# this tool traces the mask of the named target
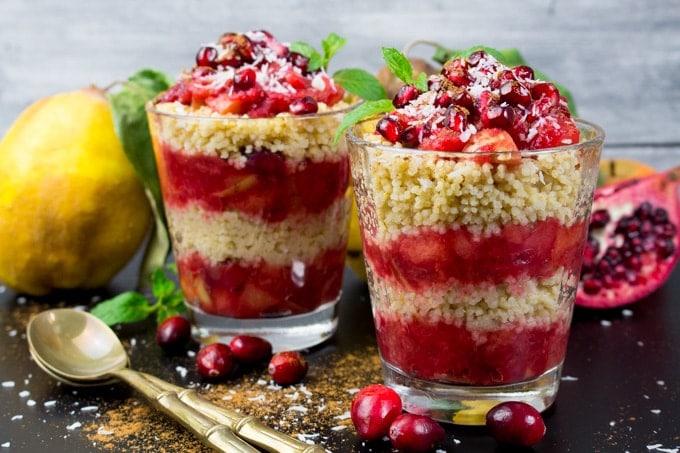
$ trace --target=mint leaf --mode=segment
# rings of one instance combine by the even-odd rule
[[[396,49],[392,48],[383,47],[382,50],[383,57],[389,70],[399,79],[403,81],[404,83],[409,84],[413,83],[413,70],[412,65],[408,59],[403,53]]]
[[[387,99],[380,100],[370,101],[361,104],[345,115],[338,129],[334,138],[334,142],[336,144],[342,134],[346,129],[364,119],[377,114],[388,112],[394,110],[394,106],[391,100]]]
[[[362,69],[349,68],[336,71],[333,75],[333,79],[343,87],[347,91],[366,100],[372,101],[386,98],[386,93],[384,88],[377,78],[372,74]]]
[[[91,313],[101,319],[109,325],[142,321],[147,319],[149,315],[155,312],[157,324],[161,322],[169,316],[186,312],[183,294],[177,287],[174,281],[167,276],[165,270],[172,272],[176,275],[176,265],[168,265],[163,268],[158,268],[152,273],[153,287],[153,294],[156,299],[154,304],[144,295],[135,291],[124,292],[110,299],[101,302],[92,308]]]
[[[346,43],[346,39],[334,33],[330,33],[322,42],[323,56],[322,63],[323,69],[328,69],[330,61],[335,55],[338,51],[344,47]]]
[[[426,91],[428,90],[428,86],[427,81],[428,77],[426,73],[422,72],[421,71],[413,82],[414,86],[421,91]]]
[[[151,69],[142,69],[106,93],[111,107],[115,131],[123,147],[125,153],[146,189],[155,218],[153,230],[145,252],[139,274],[138,287],[148,286],[152,269],[163,265],[169,253],[170,248],[158,174],[150,135],[145,107],[146,103],[173,84],[173,80],[162,72]]]
[[[108,325],[113,325],[121,323],[131,323],[145,320],[153,310],[148,304],[147,299],[141,294],[133,291],[129,291],[120,294],[111,299],[98,303],[90,312]]]

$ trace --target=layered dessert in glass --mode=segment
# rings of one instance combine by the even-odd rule
[[[349,177],[348,153],[343,140],[334,146],[333,137],[351,102],[343,89],[322,69],[307,70],[309,60],[264,30],[225,34],[213,43],[200,46],[193,69],[186,71],[175,85],[155,99],[147,109],[172,245],[183,293],[191,311],[197,337],[207,341],[250,332],[268,338],[276,349],[298,349],[321,342],[334,332],[337,322],[337,308],[342,282],[350,203],[346,196]]]
[[[537,80],[528,66],[509,68],[482,50],[446,63],[440,74],[429,77],[427,91],[406,84],[394,98],[395,110],[379,118],[360,123],[348,132],[354,189],[357,200],[375,327],[386,381],[404,397],[406,410],[428,414],[441,420],[454,421],[462,410],[480,415],[465,420],[482,424],[485,411],[495,402],[514,399],[529,402],[542,411],[554,401],[565,354],[603,135],[597,126],[573,118],[554,84]]]

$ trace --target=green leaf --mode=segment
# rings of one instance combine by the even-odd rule
[[[333,75],[333,79],[343,87],[347,91],[365,100],[377,100],[386,98],[386,93],[384,87],[374,75],[362,69],[349,68],[336,71]]]
[[[162,301],[171,295],[176,290],[176,286],[174,282],[167,277],[163,268],[157,268],[152,275],[152,289],[154,297],[158,300]]]
[[[116,133],[122,144],[125,153],[146,189],[155,217],[154,231],[148,243],[139,276],[138,287],[148,286],[149,282],[150,269],[162,266],[169,253],[169,242],[160,186],[145,107],[147,102],[172,85],[173,80],[162,72],[151,69],[143,69],[132,75],[129,79],[108,92],[107,96],[110,104]]]
[[[323,57],[322,65],[324,69],[328,69],[330,61],[335,55],[338,51],[344,47],[346,43],[346,39],[332,32],[322,41]]]
[[[136,322],[145,320],[153,310],[149,305],[147,299],[141,294],[133,291],[129,291],[120,294],[108,300],[98,303],[90,312],[110,326],[115,324]]]
[[[421,91],[426,91],[428,90],[428,86],[427,81],[428,77],[426,73],[422,72],[421,71],[416,78],[413,83],[415,87]]]
[[[404,83],[409,84],[413,83],[413,68],[411,63],[403,53],[396,49],[392,48],[383,47],[382,50],[383,57],[389,70],[399,79],[403,81]]]
[[[334,143],[338,143],[337,142],[346,129],[364,119],[377,114],[388,112],[394,110],[394,106],[391,100],[387,99],[381,99],[383,100],[368,101],[361,104],[345,115],[338,129],[334,138]]]

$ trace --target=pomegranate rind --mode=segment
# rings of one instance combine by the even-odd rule
[[[627,180],[620,183],[601,187],[595,191],[592,213],[604,208],[610,212],[611,219],[596,238],[600,243],[600,257],[608,246],[603,241],[607,238],[611,239],[618,220],[625,216],[631,215],[640,204],[646,201],[657,207],[663,208],[667,211],[669,221],[677,227],[673,239],[674,250],[671,255],[661,260],[655,251],[643,252],[639,257],[643,263],[638,273],[640,283],[633,284],[619,281],[616,286],[602,289],[594,294],[588,294],[584,289],[584,272],[579,283],[575,301],[576,305],[590,308],[603,309],[619,307],[640,301],[663,286],[670,276],[680,258],[678,226],[680,221],[680,198],[678,192],[680,181],[680,166],[669,170],[641,178]]]

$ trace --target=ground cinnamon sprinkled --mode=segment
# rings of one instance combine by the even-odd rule
[[[318,357],[311,357],[313,365],[302,383],[289,386],[279,386],[272,381],[264,366],[242,373],[228,380],[217,382],[202,381],[191,371],[189,383],[177,382],[181,385],[195,388],[205,399],[247,415],[253,415],[269,426],[309,443],[313,443],[324,446],[328,451],[346,451],[348,446],[341,443],[350,435],[345,431],[353,429],[349,413],[352,398],[359,389],[372,382],[381,382],[380,363],[376,347],[370,347],[355,354],[326,349],[312,354]],[[100,419],[83,428],[89,440],[99,448],[114,451],[124,446],[127,451],[212,451],[197,440],[187,431],[135,395],[118,406],[103,413]]]

